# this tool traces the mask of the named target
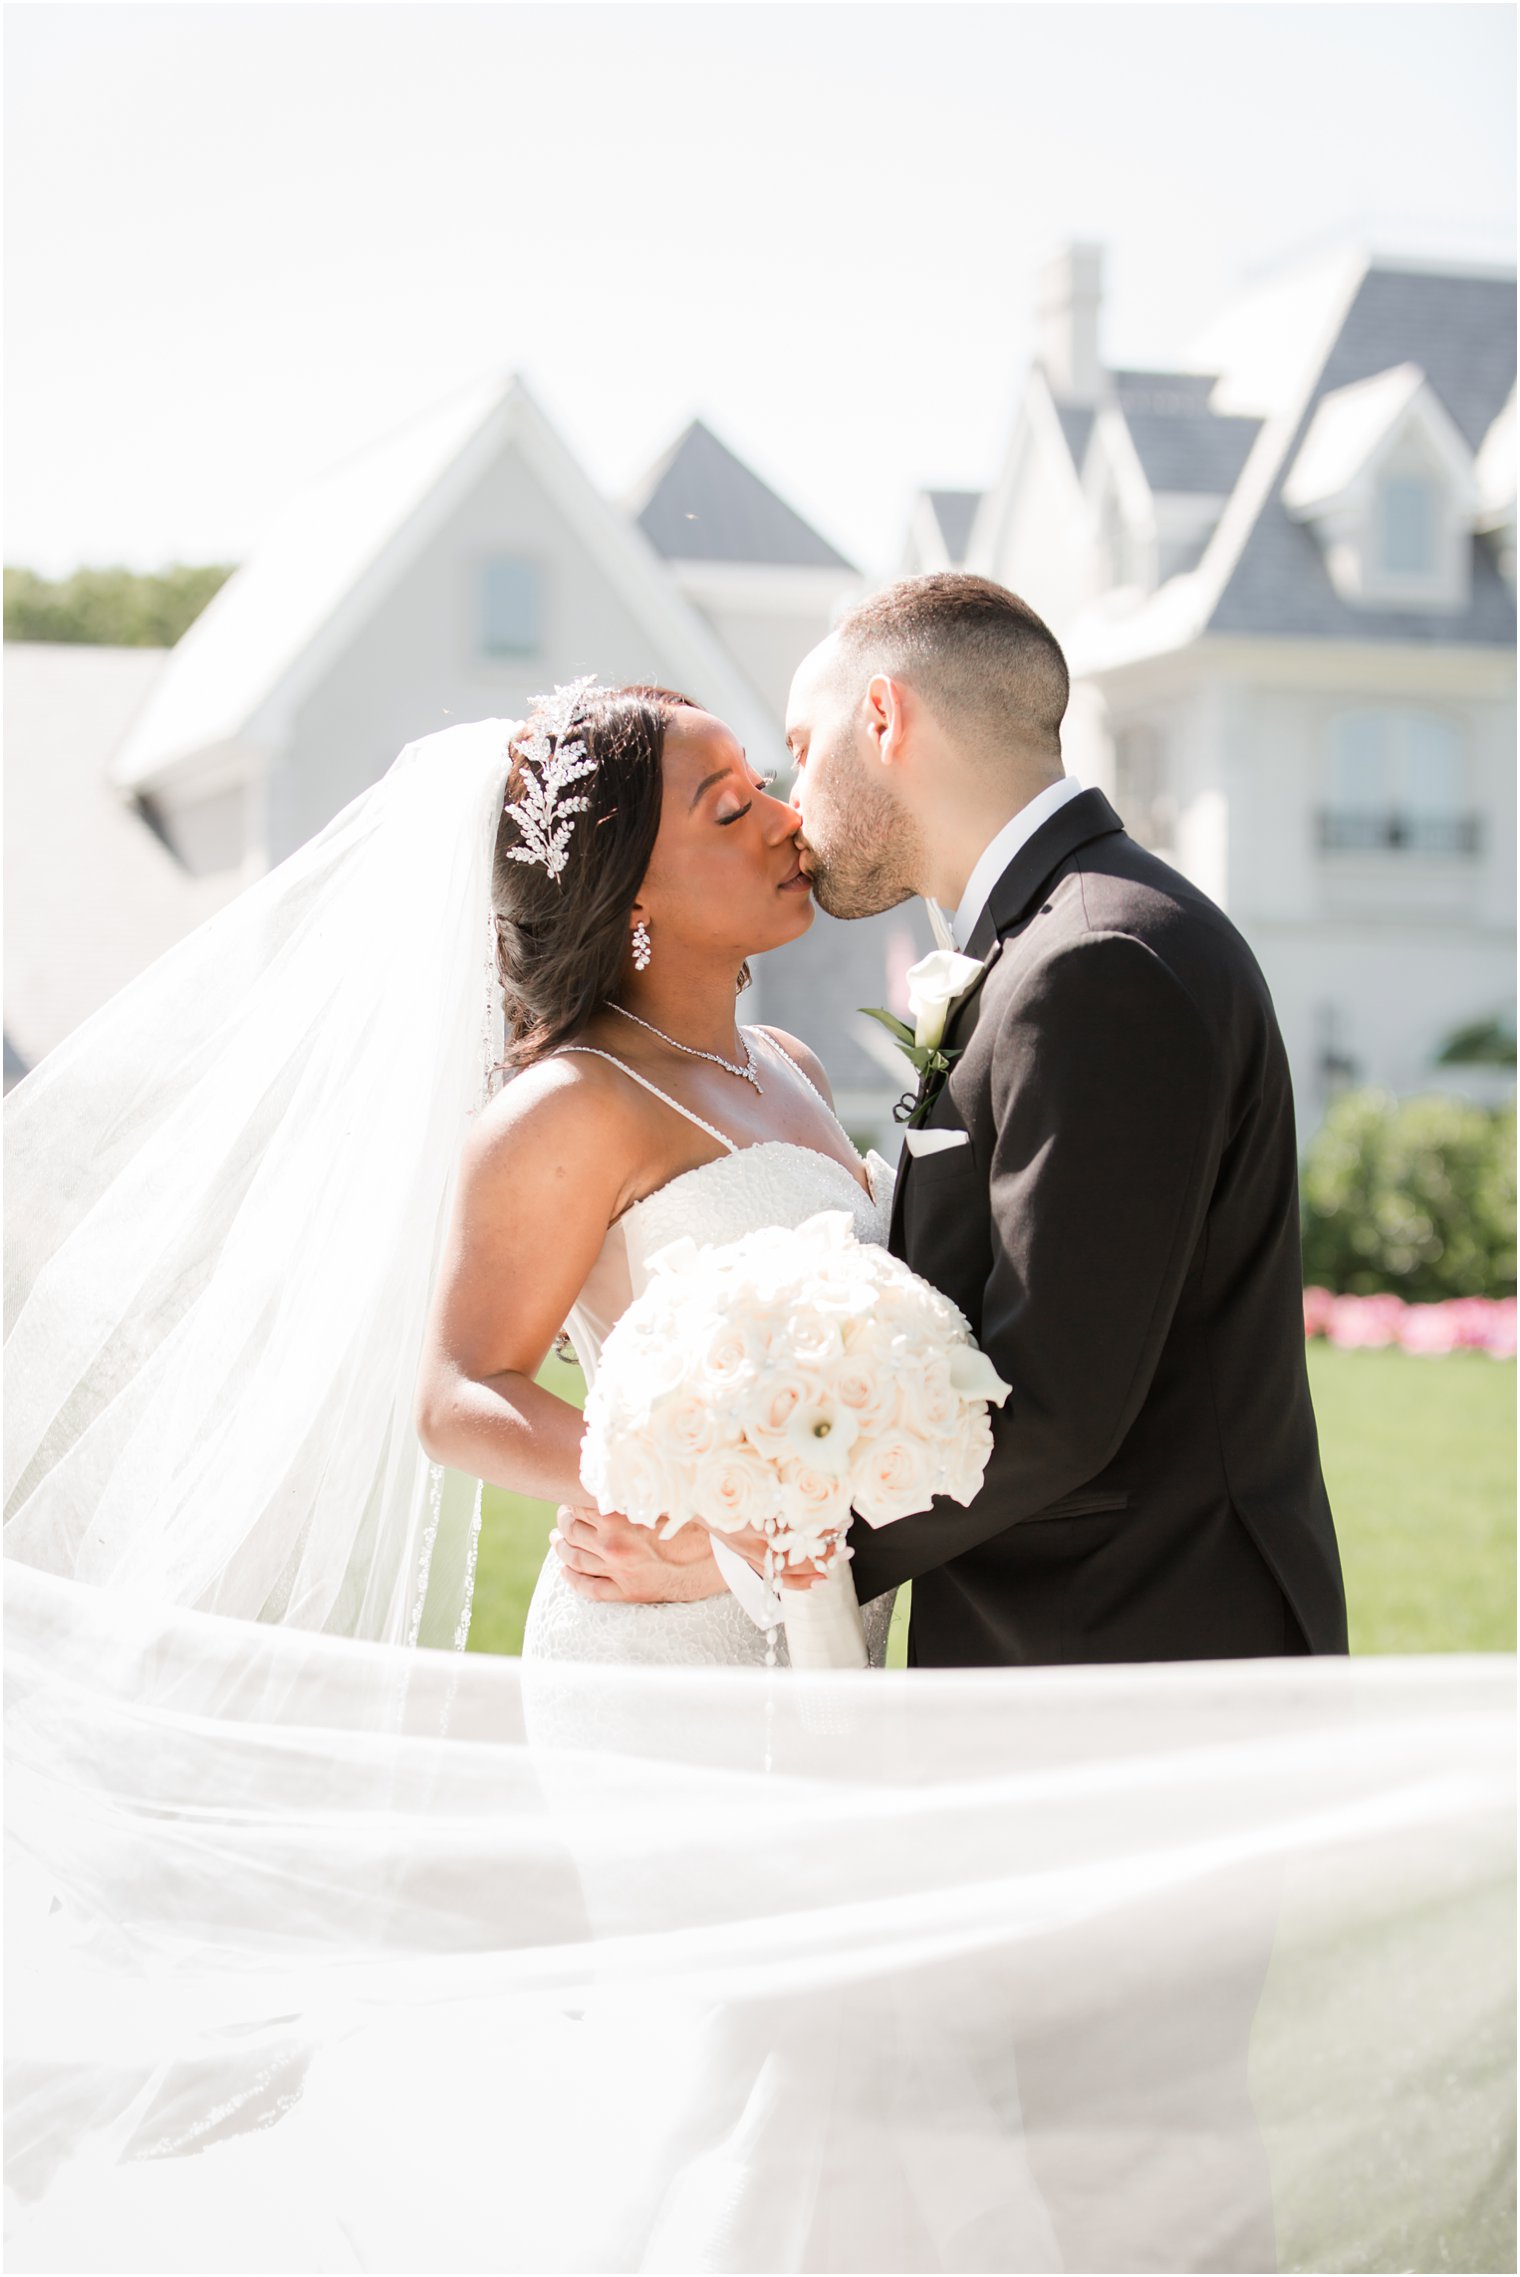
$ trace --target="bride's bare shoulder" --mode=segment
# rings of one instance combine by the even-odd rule
[[[553,1054],[514,1074],[474,1117],[466,1149],[476,1162],[502,1168],[577,1169],[618,1159],[621,1142],[632,1142],[638,1128],[637,1113],[627,1095],[632,1088],[610,1064],[583,1052]]]

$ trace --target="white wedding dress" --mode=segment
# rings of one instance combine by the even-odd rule
[[[766,1226],[797,1226],[824,1210],[849,1209],[860,1241],[885,1243],[890,1221],[894,1173],[875,1150],[862,1159],[830,1109],[829,1114],[869,1179],[869,1192],[844,1162],[805,1145],[775,1140],[742,1147],[611,1054],[570,1046],[609,1061],[727,1149],[723,1156],[680,1174],[629,1208],[612,1226],[566,1325],[589,1387],[594,1381],[602,1348],[614,1324],[647,1283],[650,1259],[664,1246],[684,1236],[717,1245]],[[552,1549],[540,1573],[526,1621],[523,1659],[702,1665],[765,1663],[766,1632],[730,1591],[692,1603],[628,1605],[582,1599],[570,1586]],[[884,1666],[895,1593],[885,1593],[862,1609],[871,1665]],[[796,1063],[760,1029],[741,1031],[757,1051],[772,1053],[813,1087]],[[776,1632],[776,1659],[788,1661],[784,1631]]]

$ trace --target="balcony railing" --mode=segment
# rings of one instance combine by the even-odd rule
[[[1321,810],[1316,817],[1319,850],[1331,853],[1403,853],[1448,858],[1472,858],[1482,850],[1482,817],[1476,814],[1419,815],[1396,812],[1357,812]]]

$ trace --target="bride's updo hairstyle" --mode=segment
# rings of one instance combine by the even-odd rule
[[[492,886],[496,964],[505,1003],[505,1071],[528,1067],[578,1035],[603,1001],[616,994],[628,953],[631,913],[649,864],[661,821],[665,729],[677,709],[700,709],[690,697],[657,686],[635,685],[592,690],[575,711],[566,733],[584,744],[596,766],[570,787],[591,801],[588,810],[575,816],[564,867],[556,878],[540,863],[515,860],[511,850],[524,844],[522,831],[506,809],[523,791],[523,756],[515,743],[495,849]]]

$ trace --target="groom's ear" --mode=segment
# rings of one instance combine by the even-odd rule
[[[876,673],[869,679],[865,694],[866,722],[874,756],[886,765],[892,765],[902,757],[902,746],[912,707],[911,692],[904,684],[883,673]]]

